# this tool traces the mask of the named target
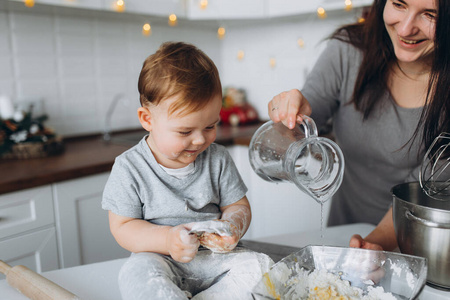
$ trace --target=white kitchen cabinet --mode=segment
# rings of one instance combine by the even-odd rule
[[[209,1],[206,9],[202,9],[200,5],[200,0],[125,0],[125,12],[158,17],[166,17],[173,13],[182,18],[193,21],[200,20],[218,20],[219,22],[223,20],[263,20],[269,18],[308,14],[315,13],[319,6],[324,7],[326,11],[345,10],[345,0],[339,0],[303,1],[295,0],[219,0]],[[110,11],[116,11],[116,7],[117,0],[35,0],[35,3],[55,6]],[[366,6],[370,6],[374,0],[352,0],[352,5],[354,8]],[[18,2],[23,2],[23,0],[11,0]]]
[[[191,20],[205,20],[248,19],[261,19],[266,17],[265,6],[265,1],[259,0],[220,0],[208,1],[208,6],[204,9],[200,8],[200,0],[188,0],[187,11],[187,18]]]
[[[130,253],[119,246],[109,231],[108,212],[101,209],[101,201],[103,190],[107,180],[109,173],[102,173],[102,174],[85,177],[54,184],[55,203],[55,207],[57,218],[56,223],[58,234],[60,253],[60,257],[63,268],[103,261],[118,258],[127,257]]]
[[[82,8],[100,9],[102,6],[102,0],[35,0],[35,3],[39,3],[44,4],[62,6],[68,6]]]
[[[274,17],[279,17],[297,15],[312,13],[316,13],[316,12],[319,7],[323,7],[327,11],[343,10],[346,8],[344,0],[332,0],[310,1],[286,0],[265,0],[267,8],[267,17],[273,18]],[[359,7],[370,6],[373,2],[373,0],[352,0],[352,7],[355,8]]]
[[[78,8],[89,9],[96,9],[98,10],[103,8],[103,1],[105,0],[35,0],[35,4],[40,4],[56,6],[61,6]],[[11,0],[13,1],[20,2],[24,2],[24,0]]]
[[[167,17],[171,14],[176,14],[178,18],[186,18],[186,1],[182,1],[154,0],[125,0],[125,11],[129,13],[145,14],[146,15]],[[117,0],[105,0],[105,10],[114,10],[114,5]]]
[[[21,264],[25,265],[29,268],[38,272],[53,270],[59,268],[56,238],[53,203],[51,186],[47,185],[40,187],[0,195],[0,259],[12,265]]]
[[[0,240],[0,259],[13,266],[18,265],[23,265],[39,273],[47,271],[59,269],[56,235],[55,227],[53,227],[43,229],[20,235],[11,238]],[[5,278],[4,275],[0,274],[0,280]]]
[[[15,235],[38,228],[50,225],[54,225],[54,217],[52,196],[51,185],[35,188],[0,195],[0,240],[6,237]]]

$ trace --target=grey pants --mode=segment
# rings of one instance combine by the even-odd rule
[[[263,274],[268,271],[273,262],[271,258],[264,254],[255,252],[238,246],[236,249],[228,253],[222,254],[214,253],[206,249],[200,249],[194,259],[188,263],[175,262],[171,257],[154,253],[133,253],[120,270],[119,277],[119,286],[123,300],[176,299],[189,299],[192,295],[194,300],[233,299],[252,299],[251,290],[261,279]]]

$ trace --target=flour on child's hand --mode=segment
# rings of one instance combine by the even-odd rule
[[[235,247],[237,243],[229,244],[223,241],[221,237],[233,237],[233,230],[236,231],[235,226],[231,222],[222,220],[213,220],[209,221],[191,223],[191,229],[188,233],[196,234],[201,245],[209,249],[213,252],[218,253],[225,253],[231,251]]]
[[[232,233],[230,225],[228,222],[226,222],[215,220],[210,220],[212,221],[196,222],[191,224],[193,224],[190,231],[188,232],[191,233],[201,234],[204,232],[213,233],[217,234],[221,236],[232,236]]]

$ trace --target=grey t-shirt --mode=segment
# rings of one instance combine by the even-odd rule
[[[387,90],[382,100],[367,120],[363,121],[363,116],[361,112],[356,110],[353,104],[349,104],[353,93],[356,78],[362,59],[362,53],[350,44],[338,40],[332,39],[328,43],[326,48],[320,57],[301,91],[312,106],[312,117],[320,128],[332,117],[334,134],[337,143],[343,151],[345,162],[344,178],[340,188],[333,198],[328,225],[335,225],[361,222],[377,224],[385,214],[392,203],[391,188],[400,183],[418,180],[419,169],[424,152],[419,143],[421,132],[414,142],[403,147],[412,136],[416,128],[423,108],[404,108],[397,105]]]
[[[225,147],[214,143],[198,156],[195,162],[195,170],[184,178],[177,178],[166,173],[156,161],[144,137],[138,144],[117,157],[104,190],[102,202],[102,208],[118,215],[146,220],[158,225],[167,225],[172,226],[197,221],[202,221],[220,218],[221,214],[220,208],[234,203],[245,196],[247,188],[243,182],[231,157]]]

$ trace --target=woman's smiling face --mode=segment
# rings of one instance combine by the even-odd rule
[[[435,27],[437,12],[437,6],[435,0],[387,0],[384,10],[383,16],[386,29],[391,39],[397,60],[403,62],[414,62],[429,58],[429,56],[434,50]]]

